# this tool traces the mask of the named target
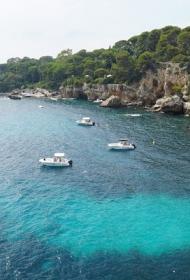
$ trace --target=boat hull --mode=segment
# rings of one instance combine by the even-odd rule
[[[133,150],[137,147],[133,144],[125,145],[120,145],[116,143],[112,143],[114,144],[108,144],[109,149],[112,150],[127,150],[125,151],[129,150]]]
[[[88,123],[77,121],[77,124],[80,126],[93,126],[96,124],[94,122],[90,122]]]
[[[42,166],[57,167],[67,167],[72,166],[72,160],[66,160],[62,162],[55,162],[51,159],[40,159],[39,162]]]
[[[93,103],[99,104],[103,102],[103,100],[97,99],[98,100],[94,100]]]

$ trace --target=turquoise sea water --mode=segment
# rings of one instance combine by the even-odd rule
[[[28,99],[17,101],[0,98],[0,266],[0,279],[89,279],[93,280],[102,279],[117,280],[130,279],[190,279],[190,159],[190,118],[155,114],[132,108],[127,110],[102,109],[92,103],[75,101],[56,102]],[[58,169],[38,166],[39,158],[63,151],[73,160],[73,168]],[[138,147],[134,152],[112,152],[107,149],[107,144],[123,137],[129,138]],[[75,121],[84,116],[89,116],[96,120],[97,126],[85,128],[77,126]],[[129,117],[129,113],[141,113],[142,117]],[[39,110],[38,105],[46,107]]]

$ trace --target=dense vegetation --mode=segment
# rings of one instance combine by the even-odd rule
[[[49,56],[44,56],[37,60],[26,57],[22,58],[12,58],[8,60],[6,64],[0,64],[0,92],[6,92],[16,88],[27,87],[42,87],[50,89],[58,89],[60,85],[70,85],[81,86],[84,82],[93,84],[96,83],[104,84],[109,83],[124,83],[129,84],[137,80],[149,69],[154,71],[160,62],[166,62],[170,61],[180,63],[190,71],[190,27],[182,29],[172,26],[168,26],[162,29],[145,32],[138,36],[133,37],[128,40],[124,40],[117,42],[114,46],[107,49],[100,49],[90,52],[83,50],[73,54],[70,49],[62,51],[56,58]]]

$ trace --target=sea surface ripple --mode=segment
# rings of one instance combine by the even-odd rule
[[[127,109],[104,109],[90,102],[78,101],[56,101],[25,99],[18,101],[0,98],[0,264],[0,279],[53,279],[80,280],[89,279],[93,280],[104,279],[114,280],[171,279],[190,279],[190,167],[190,119],[182,116],[174,116],[162,114],[156,114],[133,108]],[[61,169],[41,167],[38,161],[41,157],[53,155],[53,152],[63,152],[73,160],[73,167]],[[114,152],[108,150],[107,144],[124,137],[136,144],[137,149],[129,152]],[[97,122],[95,127],[78,127],[75,121],[87,115]],[[41,104],[45,108],[38,108]]]

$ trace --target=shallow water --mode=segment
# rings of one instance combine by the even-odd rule
[[[0,222],[0,279],[118,279],[189,279],[190,241],[190,176],[189,172],[190,140],[190,119],[147,112],[134,108],[122,110],[104,109],[92,103],[75,101],[56,102],[52,101],[25,99],[17,101],[0,98],[0,105]],[[73,168],[58,169],[39,166],[38,159],[63,150],[73,161]],[[107,144],[123,137],[129,138],[138,147],[134,152],[115,152],[107,150]],[[76,125],[75,121],[84,116],[88,116],[96,120],[97,126],[84,128]],[[130,114],[140,114],[140,117],[130,117]],[[41,104],[45,108],[38,108]]]

